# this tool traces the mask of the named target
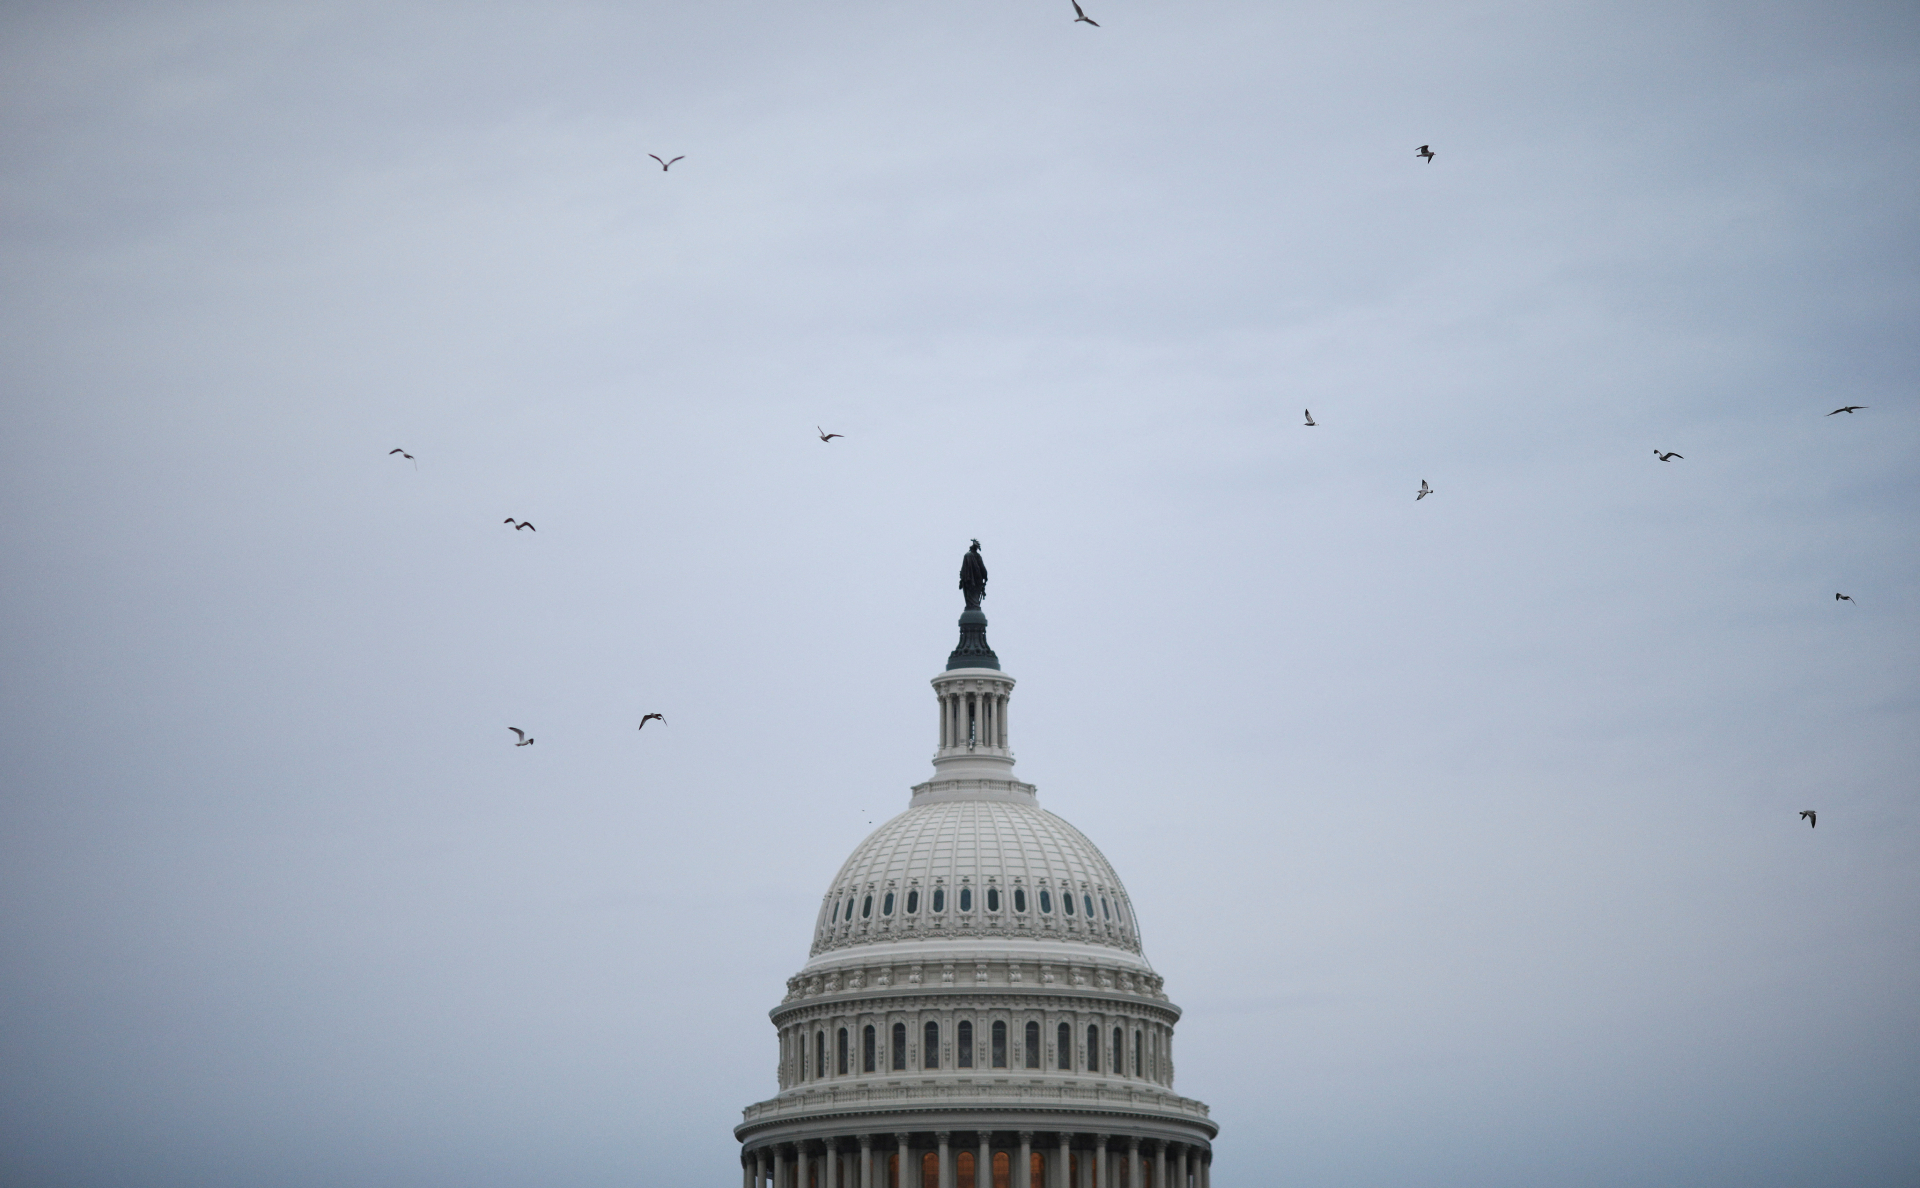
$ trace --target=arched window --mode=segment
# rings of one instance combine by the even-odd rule
[[[836,1070],[837,1075],[847,1075],[850,1071],[850,1034],[847,1028],[841,1027],[838,1031],[837,1037]]]
[[[825,1031],[818,1031],[816,1035],[816,1056],[813,1075],[817,1078],[824,1077],[827,1071],[827,1040]]]
[[[1086,916],[1091,921],[1094,915],[1094,908],[1092,898],[1090,894],[1082,896],[1085,907]]]
[[[827,917],[828,923],[835,923],[838,921],[840,909],[840,900],[835,900]]]
[[[882,911],[883,916],[890,916],[893,914],[895,899],[894,893],[890,891],[885,894],[883,902]]]
[[[845,919],[850,922],[853,917],[856,904],[855,897],[849,897],[845,906]]]
[[[1133,1039],[1133,1052],[1134,1076],[1139,1077],[1144,1075],[1143,1069],[1144,1065],[1142,1047],[1142,1033],[1136,1029]]]
[[[1013,892],[1013,896],[1014,910],[1019,913],[1025,913],[1027,910],[1027,903],[1026,894],[1023,888],[1016,887]]]
[[[970,912],[972,908],[972,897],[971,888],[964,887],[959,891],[958,900],[958,910],[962,912]]]
[[[919,892],[915,889],[908,892],[905,909],[907,914],[917,914],[919,905]]]
[[[1075,913],[1075,907],[1071,892],[1067,892],[1062,898],[1064,912],[1068,916],[1073,916]]]
[[[1098,1026],[1090,1023],[1087,1029],[1087,1050],[1086,1055],[1088,1071],[1099,1071],[1101,1040]]]
[[[1111,919],[1107,898],[1103,895],[1100,900],[1102,915],[1102,919]]]
[[[1007,1024],[1003,1021],[994,1021],[991,1028],[991,1068],[1007,1068]]]
[[[931,909],[935,913],[940,913],[944,911],[945,905],[945,893],[943,888],[937,888],[933,891]]]
[[[1051,896],[1049,890],[1042,888],[1039,893],[1039,901],[1040,911],[1044,914],[1051,914],[1052,910]]]
[[[1110,1068],[1116,1074],[1124,1075],[1126,1069],[1124,1032],[1121,1028],[1115,1027],[1112,1033],[1112,1061]]]
[[[974,1030],[972,1022],[963,1020],[957,1024],[956,1035],[956,1067],[965,1068],[974,1067],[973,1046]]]
[[[872,895],[868,894],[864,899],[861,914],[863,919],[870,918],[872,913],[873,901]]]
[[[929,1021],[924,1024],[923,1033],[923,1068],[936,1069],[940,1067],[940,1051],[939,1024],[934,1021]]]
[[[1073,1066],[1072,1055],[1072,1040],[1069,1025],[1062,1021],[1057,1028],[1057,1047],[1056,1060],[1057,1068],[1064,1070],[1071,1070]]]
[[[907,1029],[905,1024],[897,1022],[892,1026],[891,1069],[904,1071],[907,1067]]]
[[[876,1032],[874,1025],[867,1025],[863,1028],[862,1041],[862,1071],[869,1073],[877,1071]]]
[[[1029,1069],[1039,1069],[1041,1065],[1040,1040],[1040,1024],[1036,1021],[1028,1021],[1025,1026],[1025,1067]]]
[[[989,887],[986,893],[986,902],[987,910],[991,912],[998,912],[1000,908],[1000,893],[998,887]]]

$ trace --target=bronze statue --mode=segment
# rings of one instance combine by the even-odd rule
[[[987,570],[980,553],[980,541],[974,539],[968,552],[963,558],[959,578],[959,588],[964,594],[966,608],[978,609],[983,598],[988,578]]]

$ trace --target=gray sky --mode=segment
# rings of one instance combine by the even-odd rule
[[[0,11],[0,372],[5,628],[0,635],[0,1180],[77,1188],[734,1184],[737,1109],[774,1091],[773,1007],[838,863],[930,770],[933,677],[953,643],[958,557],[976,535],[991,566],[992,643],[1020,683],[1011,718],[1023,778],[1107,851],[1140,909],[1148,953],[1183,1007],[1178,1088],[1215,1108],[1220,1185],[1909,1185],[1920,1177],[1920,338],[1916,338],[1920,10],[1906,4],[1096,3],[1078,27],[1066,2],[897,3],[25,5]]]

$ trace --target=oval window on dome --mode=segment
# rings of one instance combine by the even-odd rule
[[[870,918],[872,913],[873,901],[873,896],[870,894],[864,898],[861,914],[863,919]]]
[[[959,891],[958,900],[958,909],[962,912],[967,912],[971,911],[972,905],[972,894],[970,888],[964,887]]]
[[[1064,912],[1068,916],[1073,916],[1075,913],[1075,908],[1071,893],[1070,892],[1063,895],[1062,900]]]
[[[1100,900],[1102,915],[1102,919],[1111,919],[1111,915],[1106,897],[1102,896]]]
[[[1052,904],[1049,890],[1043,888],[1039,892],[1039,901],[1040,911],[1044,914],[1051,914],[1052,910]]]
[[[1094,909],[1092,897],[1088,894],[1083,896],[1083,900],[1087,917],[1091,920],[1094,914]]]
[[[919,905],[919,894],[916,888],[909,891],[907,896],[905,909],[907,914],[917,914]]]
[[[1000,893],[997,887],[990,887],[986,893],[986,905],[988,911],[995,912],[1000,911]]]
[[[1013,895],[1014,910],[1019,913],[1025,913],[1027,910],[1027,905],[1026,894],[1023,888],[1015,888]]]
[[[856,899],[850,896],[846,903],[846,909],[844,915],[845,920],[851,921],[853,917],[856,904]]]
[[[945,894],[943,888],[936,888],[933,893],[931,907],[932,912],[937,913],[943,912],[945,907]]]
[[[883,898],[882,913],[885,917],[893,914],[895,899],[894,893],[890,891]]]

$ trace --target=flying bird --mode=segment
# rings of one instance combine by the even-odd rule
[[[684,154],[673,158],[670,160],[663,160],[655,154],[649,154],[653,159],[662,164],[663,172],[669,170],[672,164],[684,158]]]
[[[513,517],[509,516],[502,523],[513,525],[517,531],[523,529],[538,531],[529,521],[516,522]]]
[[[1099,23],[1086,16],[1077,0],[1071,0],[1074,9],[1076,13],[1075,23],[1087,23],[1095,27],[1099,27]]]
[[[836,433],[826,433],[820,426],[815,426],[822,442],[828,442],[834,438],[844,437],[844,435]]]
[[[524,731],[519,728],[510,727],[509,730],[514,733],[522,740],[513,744],[516,746],[534,745],[535,739],[526,735]]]
[[[1836,592],[1835,597],[1837,601],[1841,601],[1854,602],[1854,599],[1850,596]]]
[[[1664,453],[1657,448],[1653,452],[1658,460],[1665,462],[1676,458],[1684,460],[1684,456],[1678,454],[1670,451]]]
[[[1809,821],[1810,828],[1817,828],[1817,814],[1815,810],[1801,810],[1798,816]]]
[[[1842,412],[1851,414],[1858,410],[1864,409],[1870,406],[1859,406],[1849,405],[1834,410],[1826,415],[1831,416]]]
[[[414,456],[400,448],[390,449],[389,456],[400,453],[404,460],[414,461]]]
[[[1431,150],[1430,146],[1422,144],[1416,151],[1416,155],[1425,158],[1430,164],[1436,154]]]
[[[1311,415],[1310,409],[1305,410],[1305,426],[1310,427],[1317,425]]]
[[[660,720],[664,726],[664,716],[658,713],[650,713],[643,716],[640,722],[638,729],[644,729],[645,722],[649,720]]]
[[[1433,491],[1429,486],[1427,481],[1423,479],[1419,490],[1416,495],[1416,502],[1424,498],[1433,493]]]

